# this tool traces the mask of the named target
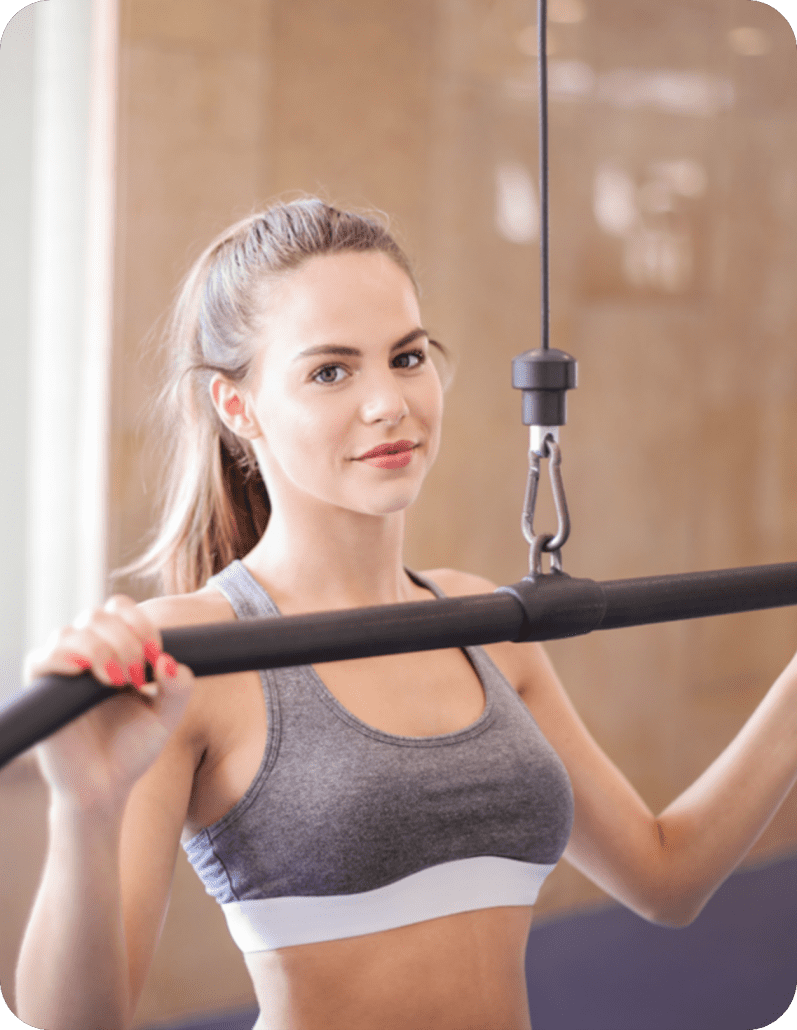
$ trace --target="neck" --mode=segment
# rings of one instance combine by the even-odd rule
[[[266,531],[257,545],[244,559],[244,564],[266,588],[283,614],[305,611],[338,609],[397,603],[415,599],[418,590],[406,574],[403,564],[404,511],[384,516],[370,516],[342,510],[326,511],[324,519],[296,517],[296,512],[290,519],[276,509],[272,514]]]

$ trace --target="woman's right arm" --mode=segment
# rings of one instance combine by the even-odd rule
[[[45,1030],[125,1030],[129,1027],[165,914],[180,834],[186,815],[198,756],[184,717],[195,682],[190,670],[175,663],[162,653],[155,664],[157,695],[153,699],[129,687],[145,657],[145,645],[163,646],[149,609],[119,595],[54,636],[45,648],[28,656],[24,676],[27,683],[47,673],[76,674],[90,662],[92,673],[107,685],[120,685],[109,661],[121,667],[128,686],[36,747],[39,766],[50,790],[49,843],[43,874],[21,947],[16,974],[16,1009],[20,1020]]]

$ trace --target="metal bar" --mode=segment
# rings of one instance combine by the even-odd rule
[[[219,675],[248,670],[312,664],[384,654],[492,643],[507,640],[545,640],[585,634],[590,631],[797,605],[797,562],[773,565],[696,573],[600,582],[558,574],[529,578],[494,593],[367,608],[210,624],[161,630],[165,650],[200,676]],[[13,696],[0,711],[0,768],[95,705],[118,694],[86,673],[74,677],[48,676]]]
[[[797,604],[797,562],[733,569],[602,582],[601,586],[607,602],[607,610],[600,627],[604,629],[687,619],[788,606]]]

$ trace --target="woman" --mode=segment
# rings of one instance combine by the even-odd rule
[[[38,746],[38,761],[50,788],[50,841],[46,867],[18,960],[17,1001],[20,1018],[46,1030],[129,1027],[159,935],[180,840],[244,953],[261,1010],[256,1030],[529,1029],[523,956],[538,886],[562,854],[612,896],[649,920],[679,927],[690,922],[763,831],[797,776],[797,661],[793,660],[732,744],[690,788],[657,817],[593,741],[569,701],[540,645],[508,643],[198,679],[161,652],[163,627],[488,592],[493,583],[452,569],[411,574],[402,564],[404,510],[414,501],[439,448],[443,393],[407,259],[381,225],[311,199],[272,208],[233,227],[206,251],[185,284],[172,327],[173,361],[167,412],[169,488],[159,537],[135,568],[159,571],[165,595],[138,605],[121,595],[79,618],[26,660],[26,679],[87,668],[121,693]],[[155,666],[155,684],[143,685],[144,658]]]

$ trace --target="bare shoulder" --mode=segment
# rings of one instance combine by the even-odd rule
[[[488,579],[477,575],[448,568],[424,571],[422,575],[438,585],[447,596],[462,596],[472,594],[490,593],[495,591],[496,585]]]
[[[235,615],[226,599],[219,591],[211,587],[206,587],[190,593],[155,597],[144,601],[138,605],[159,629],[234,620]]]

